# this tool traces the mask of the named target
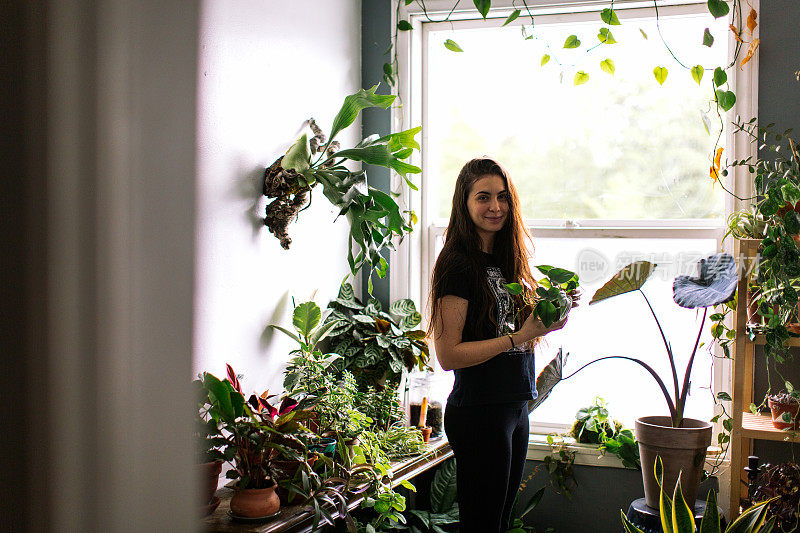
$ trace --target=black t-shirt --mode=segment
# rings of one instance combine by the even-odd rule
[[[447,403],[459,406],[505,403],[530,400],[536,397],[534,361],[533,351],[518,345],[516,349],[505,351],[478,365],[454,370],[455,378],[454,386]],[[443,278],[443,295],[455,295],[468,301],[468,309],[462,333],[462,342],[476,341],[495,338],[514,330],[515,304],[505,287],[506,282],[496,259],[490,254],[479,252],[486,269],[476,277],[482,283],[488,283],[495,302],[494,324],[491,320],[478,320],[479,309],[475,305],[477,291],[483,289],[475,284],[475,277],[467,265]]]

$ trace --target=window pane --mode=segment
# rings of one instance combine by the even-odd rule
[[[621,26],[611,26],[616,45],[600,44],[597,37],[602,21],[551,24],[546,16],[536,18],[535,39],[522,39],[519,27],[464,29],[439,26],[429,32],[426,69],[427,193],[431,195],[431,217],[449,217],[453,187],[459,168],[470,158],[488,153],[507,166],[521,195],[524,217],[542,219],[663,219],[722,218],[724,195],[709,180],[710,156],[719,133],[719,121],[712,105],[711,71],[706,71],[700,87],[673,59],[661,41],[654,19],[624,19]],[[678,58],[711,69],[726,64],[727,29],[725,18],[716,21],[708,14],[660,18],[661,32]],[[574,33],[584,44],[578,49],[562,49],[565,38]],[[670,70],[664,85],[659,85],[652,72],[657,65]],[[616,63],[614,77],[601,70],[599,63],[609,57]],[[590,82],[574,87],[573,78],[578,69],[589,74]],[[454,54],[443,46],[445,39],[454,39],[465,51]],[[707,26],[716,38],[712,48],[700,45]],[[711,135],[703,128],[702,112],[711,120]],[[546,52],[552,59],[542,68],[539,61]]]
[[[535,239],[536,247],[535,264],[547,264],[576,269],[581,276],[583,295],[580,306],[572,311],[566,328],[548,335],[537,351],[537,373],[554,357],[560,346],[570,353],[565,376],[586,363],[602,356],[621,355],[640,359],[655,369],[672,393],[673,387],[669,362],[660,333],[644,299],[637,291],[588,306],[591,296],[615,273],[634,260],[648,260],[659,265],[643,288],[673,349],[680,385],[699,329],[702,313],[678,307],[672,300],[672,281],[677,274],[697,275],[696,261],[715,252],[716,241],[711,239],[545,239]],[[638,416],[670,414],[656,381],[640,365],[624,360],[610,360],[596,363],[556,387],[551,395],[532,416],[534,422],[571,423],[577,410],[591,404],[597,395],[608,399],[610,412],[630,427]],[[699,348],[693,367],[691,394],[687,403],[686,416],[708,420],[713,414],[713,401],[710,391],[711,383],[710,324],[707,320],[700,341],[706,345]]]

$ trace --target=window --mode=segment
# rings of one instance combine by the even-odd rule
[[[476,12],[456,14],[452,23],[436,24],[412,13],[415,29],[398,44],[405,47],[404,121],[423,125],[422,192],[411,200],[420,216],[419,231],[404,250],[405,275],[392,285],[407,284],[407,292],[425,302],[431,268],[439,251],[458,169],[470,158],[488,153],[505,165],[519,191],[524,214],[536,247],[533,264],[551,264],[579,271],[584,289],[583,306],[573,313],[567,329],[550,335],[537,352],[537,369],[545,366],[561,346],[570,353],[567,372],[602,355],[625,355],[642,358],[664,376],[669,376],[669,365],[658,330],[641,296],[634,293],[590,307],[586,306],[593,292],[622,266],[636,259],[648,259],[660,265],[644,288],[676,353],[679,380],[699,329],[699,314],[679,308],[671,301],[672,278],[679,273],[694,274],[696,260],[719,249],[726,210],[725,195],[708,181],[709,156],[718,139],[721,147],[727,141],[714,107],[709,70],[699,86],[674,58],[711,68],[728,64],[727,21],[710,17],[703,1],[659,8],[658,23],[653,9],[640,2],[614,2],[614,7],[623,25],[610,27],[617,44],[600,44],[598,34],[605,25],[598,13],[574,2],[535,11],[535,28],[523,16],[503,28],[505,17],[483,21]],[[659,390],[646,371],[627,361],[600,362],[560,385],[532,417],[534,429],[549,431],[568,427],[578,408],[589,405],[598,394],[604,396],[612,413],[630,427],[639,415],[668,412]],[[709,419],[714,403],[708,389],[724,382],[721,364],[711,373],[712,354],[702,347],[695,363],[687,415]],[[562,48],[570,34],[591,45],[573,49]],[[656,65],[668,68],[667,80],[659,86],[652,71]],[[715,47],[701,45],[705,27],[716,37]],[[609,57],[614,62],[614,76],[601,69],[600,63]],[[443,46],[448,38],[465,50],[456,54]],[[588,74],[589,83],[573,85],[578,71]],[[706,324],[703,341],[709,343]]]

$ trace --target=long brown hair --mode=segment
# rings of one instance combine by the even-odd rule
[[[444,295],[444,279],[456,273],[468,272],[472,279],[472,286],[481,288],[476,295],[476,301],[469,303],[479,310],[474,316],[478,319],[477,327],[481,329],[487,319],[497,327],[494,309],[496,305],[486,281],[485,267],[481,253],[481,239],[468,211],[467,200],[473,183],[486,176],[497,175],[503,179],[507,191],[509,208],[505,225],[494,235],[493,253],[507,282],[522,283],[529,300],[537,285],[530,270],[527,243],[533,249],[531,237],[524,225],[520,209],[519,196],[506,170],[496,160],[486,157],[469,160],[459,173],[455,186],[449,223],[445,233],[444,246],[436,261],[433,271],[428,304],[431,318],[428,330],[429,337],[433,332],[440,308],[440,300]],[[527,317],[531,310],[523,308],[522,295],[513,297],[518,308],[523,310],[518,316],[517,328]]]

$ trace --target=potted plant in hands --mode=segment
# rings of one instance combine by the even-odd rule
[[[653,474],[656,457],[660,456],[664,463],[664,478],[667,486],[675,486],[681,471],[683,496],[687,501],[694,502],[700,481],[706,451],[711,439],[712,426],[708,422],[684,417],[684,411],[689,390],[692,367],[698,348],[708,308],[729,301],[734,297],[738,281],[737,267],[733,257],[728,254],[715,254],[699,262],[699,277],[677,276],[673,284],[673,300],[681,307],[692,309],[703,308],[701,325],[680,386],[672,348],[646,295],[641,289],[655,268],[655,264],[645,261],[637,261],[625,267],[595,293],[589,305],[637,290],[645,300],[658,327],[670,364],[674,396],[670,396],[667,385],[653,368],[642,360],[624,356],[612,356],[602,357],[588,363],[569,375],[567,379],[592,364],[606,359],[624,359],[639,364],[654,378],[663,394],[669,409],[670,416],[645,416],[636,420],[635,431],[639,446],[647,506],[658,508],[660,488]]]

